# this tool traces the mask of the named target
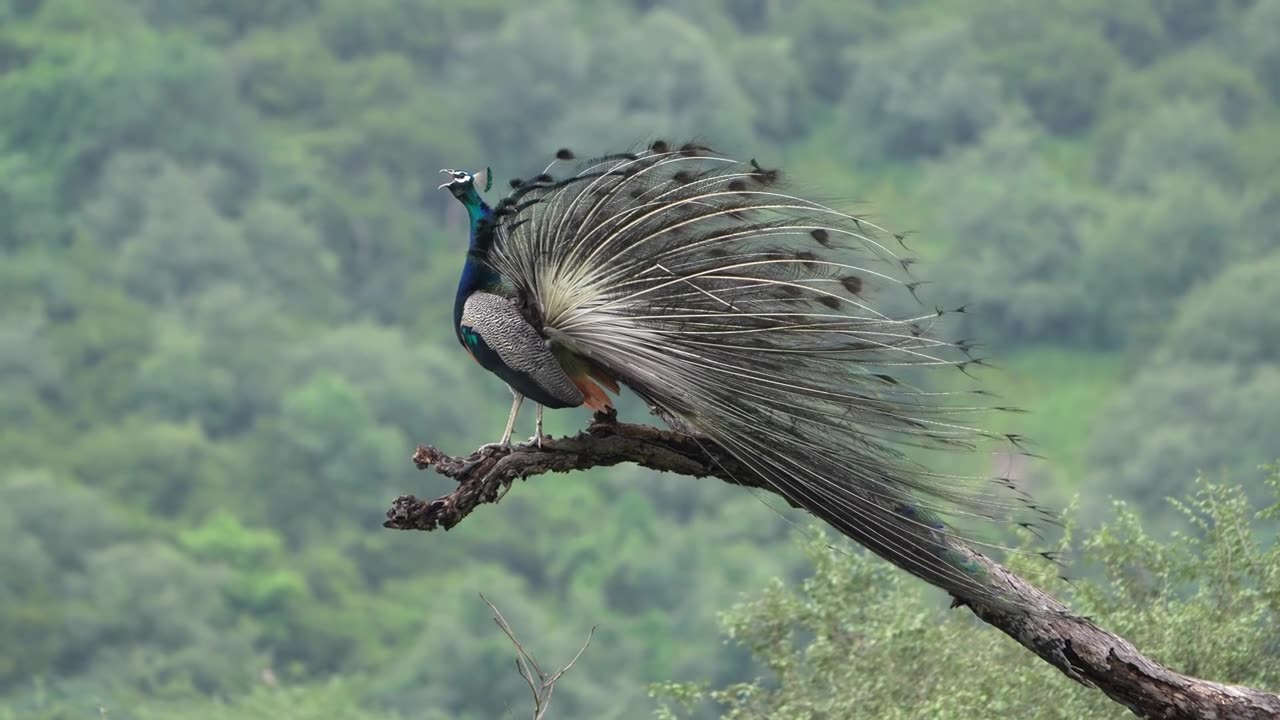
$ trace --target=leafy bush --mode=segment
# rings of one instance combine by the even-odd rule
[[[1022,3],[1011,2],[997,4],[976,16],[973,22],[974,42],[987,49],[984,65],[1001,79],[1006,90],[1021,97],[1039,122],[1055,134],[1081,133],[1093,124],[1099,106],[1121,60],[1096,29]]]
[[[0,625],[8,638],[22,638],[0,649],[0,683],[10,685],[39,675],[82,674],[95,678],[101,687],[152,694],[241,691],[260,660],[254,648],[252,628],[232,612],[219,591],[224,572],[221,568],[200,563],[162,543],[141,539],[104,495],[60,484],[41,473],[11,473],[0,480],[0,525],[8,541],[0,557],[4,580],[0,585]]]
[[[1109,205],[1106,217],[1093,228],[1082,264],[1086,270],[1079,285],[1089,291],[1106,336],[1147,355],[1177,310],[1179,300],[1189,291],[1209,283],[1227,264],[1250,256],[1248,237],[1241,237],[1240,219],[1245,213],[1238,198],[1229,195],[1191,173],[1163,174],[1154,177],[1145,196],[1121,199]]]
[[[1195,0],[1151,0],[1152,4],[1163,20],[1167,33],[1175,43],[1190,43],[1216,30],[1230,12],[1230,3],[1206,3]]]
[[[126,7],[117,2],[89,3],[47,3],[38,17],[52,29],[37,44],[28,46],[31,57],[23,72],[0,75],[0,93],[7,99],[0,107],[0,132],[9,147],[20,147],[42,163],[50,164],[64,201],[76,198],[112,150],[143,147],[161,149],[187,161],[221,161],[241,169],[253,167],[245,116],[236,100],[233,82],[219,53],[183,37],[153,32]],[[99,27],[98,42],[86,43],[76,32],[92,32]]]
[[[1204,363],[1229,363],[1248,368],[1273,363],[1280,354],[1280,316],[1269,310],[1280,306],[1280,254],[1273,254],[1262,259],[1233,266],[1187,295],[1179,304],[1177,314],[1161,349],[1164,357],[1181,362]]]
[[[1167,49],[1168,40],[1162,19],[1150,2],[1113,3],[1109,0],[1071,0],[1068,7],[1079,19],[1097,27],[1114,49],[1136,66],[1146,66]]]
[[[1105,103],[1111,124],[1140,124],[1147,114],[1182,101],[1216,110],[1222,120],[1235,129],[1246,125],[1258,111],[1266,107],[1265,92],[1247,69],[1215,52],[1202,48],[1172,55],[1142,72],[1122,75],[1106,88]]]
[[[755,681],[711,689],[699,684],[659,684],[652,688],[662,705],[657,717],[669,720],[710,703],[722,709],[722,718],[783,720],[815,718],[929,718],[977,720],[1012,717],[1061,718],[1125,718],[1130,713],[1098,692],[1076,684],[997,631],[921,596],[915,581],[865,552],[832,553],[822,532],[808,547],[814,570],[797,590],[780,581],[721,615],[721,626],[727,638],[748,648],[768,673]],[[1146,653],[1183,672],[1263,688],[1280,686],[1280,658],[1274,652],[1280,608],[1275,582],[1280,575],[1280,546],[1257,537],[1251,523],[1280,516],[1280,502],[1261,510],[1252,506],[1239,489],[1201,482],[1192,494],[1174,506],[1189,526],[1165,542],[1147,532],[1133,507],[1118,503],[1115,519],[1083,537],[1078,547],[1099,572],[1066,585],[1041,563],[1025,560],[1014,564],[1065,599],[1074,610],[1133,641]],[[1273,501],[1280,498],[1280,472],[1269,477]]]
[[[937,155],[951,147],[974,142],[998,118],[1001,99],[999,82],[976,62],[970,35],[960,27],[920,30],[891,45],[879,44],[856,54],[857,71],[841,105],[847,142],[868,157],[897,161]]]
[[[1225,187],[1239,187],[1242,170],[1240,160],[1232,144],[1230,128],[1215,107],[1188,101],[1178,101],[1155,107],[1142,122],[1135,126],[1124,125],[1128,133],[1114,156],[1107,154],[1100,157],[1099,166],[1111,186],[1121,191],[1146,191],[1168,174],[1185,173]]]
[[[1240,37],[1243,51],[1262,84],[1269,90],[1273,99],[1280,103],[1280,3],[1275,0],[1259,0],[1245,17],[1241,25]]]
[[[474,25],[491,25],[502,17],[502,4],[496,0],[487,0],[457,4],[436,2],[432,0],[375,0],[361,3],[327,2],[317,21],[322,35],[335,54],[344,59],[370,54],[393,53],[426,64],[437,64],[445,60],[459,34]]]
[[[1280,426],[1280,368],[1264,365],[1250,371],[1227,364],[1156,362],[1140,371],[1123,391],[1104,410],[1094,431],[1089,453],[1091,471],[1082,489],[1095,508],[1110,496],[1130,500],[1156,514],[1164,498],[1184,493],[1185,479],[1200,471],[1216,478],[1223,472],[1239,474],[1274,455],[1274,428]]]
[[[757,120],[757,109],[734,80],[734,71],[712,37],[668,11],[653,11],[636,24],[619,26],[593,37],[582,80],[586,93],[541,135],[545,154],[558,147],[575,143],[593,147],[618,147],[658,133],[674,139],[707,138],[723,151],[737,154],[750,143]]]
[[[788,11],[781,14],[777,22],[789,41],[796,59],[804,69],[805,87],[824,104],[838,101],[845,93],[857,64],[853,56],[860,49],[878,42],[891,33],[891,23],[883,9],[874,3],[839,0],[798,0],[788,4]]]
[[[6,218],[0,226],[0,250],[10,250],[53,240],[62,228],[56,214],[56,197],[51,179],[47,174],[36,171],[36,161],[26,153],[8,149],[0,133],[0,218]]]
[[[84,574],[69,581],[68,634],[70,647],[94,647],[93,652],[69,661],[70,669],[84,663],[89,674],[111,681],[125,681],[126,686],[158,695],[179,695],[196,691],[206,693],[243,692],[264,660],[254,651],[252,630],[236,617],[218,589],[225,578],[224,570],[195,563],[169,546],[157,543],[120,544],[86,554]]]
[[[948,275],[935,280],[957,304],[973,303],[973,310],[966,318],[970,332],[989,341],[1089,340],[1097,331],[1087,312],[1087,290],[1079,283],[1090,211],[1084,200],[1032,153],[1029,132],[1020,128],[1004,128],[982,144],[954,155],[934,168],[927,187],[933,204],[933,232],[948,240],[948,257],[940,266]],[[1012,196],[1006,192],[1007,181],[1019,185],[1024,190]]]

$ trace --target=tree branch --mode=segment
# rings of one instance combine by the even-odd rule
[[[999,564],[969,548],[962,548],[999,586],[1005,597],[1017,598],[1015,603],[996,606],[978,597],[957,596],[954,604],[968,606],[980,619],[1003,632],[1072,679],[1099,690],[1141,717],[1163,720],[1214,718],[1221,720],[1259,720],[1280,718],[1280,696],[1245,687],[1221,684],[1177,674],[1143,655],[1128,641],[1069,611],[1062,603]],[[631,463],[655,470],[697,477],[713,477],[732,484],[772,490],[713,443],[681,432],[616,422],[615,416],[598,414],[585,432],[544,442],[542,448],[519,446],[506,451],[479,451],[466,458],[451,457],[432,447],[419,445],[413,459],[420,470],[430,467],[460,483],[452,493],[427,502],[410,495],[398,497],[387,512],[386,528],[425,531],[453,528],[481,504],[497,502],[516,478]]]

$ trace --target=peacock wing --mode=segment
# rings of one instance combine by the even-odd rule
[[[461,320],[462,335],[467,348],[480,364],[506,381],[512,389],[541,404],[552,408],[575,407],[584,403],[583,393],[568,375],[544,339],[509,299],[492,293],[478,292],[471,295],[465,302]]]

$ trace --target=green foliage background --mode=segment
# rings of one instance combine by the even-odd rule
[[[0,0],[0,718],[489,718],[524,715],[526,699],[506,645],[476,594],[483,590],[543,658],[568,660],[591,624],[602,625],[591,650],[557,693],[556,717],[637,718],[656,712],[645,685],[686,680],[720,688],[764,678],[728,704],[695,703],[688,717],[845,717],[855,699],[867,717],[942,717],[940,708],[1015,707],[1036,692],[1083,717],[1110,713],[984,630],[940,618],[937,599],[865,558],[804,554],[793,527],[744,492],[625,468],[537,480],[448,534],[409,537],[380,529],[381,510],[401,491],[430,496],[447,488],[406,461],[417,440],[460,451],[493,439],[508,407],[506,389],[458,352],[448,318],[466,230],[452,199],[435,191],[437,167],[495,167],[502,177],[528,174],[561,145],[598,152],[654,136],[701,136],[729,152],[783,166],[811,192],[858,201],[910,237],[935,302],[973,302],[963,331],[984,342],[1003,369],[986,375],[991,387],[1033,412],[1007,422],[1049,458],[1017,470],[1035,495],[1061,506],[1078,493],[1085,579],[1076,602],[1195,672],[1276,686],[1276,639],[1242,640],[1274,614],[1280,571],[1266,548],[1276,520],[1249,515],[1273,499],[1255,466],[1273,459],[1280,420],[1280,173],[1280,0],[961,0],[947,3],[864,0],[534,0]],[[1240,600],[1203,599],[1220,563],[1217,525],[1260,532]],[[1187,496],[1199,471],[1244,487],[1201,491],[1235,509],[1191,530],[1165,496]],[[831,646],[824,629],[773,637],[817,609],[859,629],[857,644]],[[1221,645],[1176,648],[1163,638],[1192,623],[1222,625]],[[867,655],[814,685],[812,675],[838,651]],[[552,431],[578,428],[586,412],[553,413]],[[1107,531],[1089,530],[1113,515],[1112,497],[1132,502]],[[935,678],[910,694],[910,674]],[[1128,578],[1166,578],[1135,590]]]

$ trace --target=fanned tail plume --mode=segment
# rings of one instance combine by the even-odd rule
[[[778,170],[721,156],[698,144],[675,145],[659,141],[644,149],[585,160],[569,174],[555,173],[556,162],[539,176],[512,182],[513,191],[494,209],[494,242],[486,260],[517,292],[528,315],[555,351],[588,362],[595,377],[615,378],[647,401],[660,415],[717,444],[786,498],[897,566],[955,595],[990,595],[991,586],[954,542],[971,520],[987,520],[1030,528],[1050,517],[1005,480],[943,474],[921,459],[929,450],[972,450],[985,440],[1014,441],[978,428],[975,415],[987,410],[982,392],[929,390],[919,383],[921,371],[941,368],[968,372],[978,362],[968,342],[942,340],[937,321],[951,311],[921,304],[903,238],[858,217],[792,193]],[[574,156],[562,149],[559,164]]]

